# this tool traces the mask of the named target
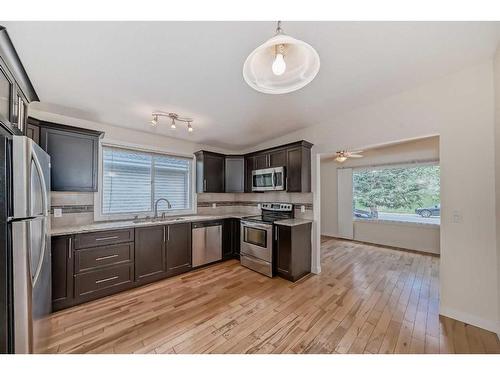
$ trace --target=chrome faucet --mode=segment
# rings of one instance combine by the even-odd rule
[[[158,216],[158,203],[161,201],[165,201],[167,204],[168,209],[171,209],[172,207],[170,202],[165,198],[160,198],[155,201],[154,214],[154,216],[155,220]],[[163,215],[162,217],[164,217],[164,212]]]

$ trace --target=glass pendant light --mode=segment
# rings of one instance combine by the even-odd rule
[[[320,59],[318,54],[312,46],[305,42],[294,38],[285,34],[281,28],[281,23],[279,20],[275,36],[265,42],[250,53],[245,62],[243,68],[243,77],[249,86],[260,92],[271,94],[282,94],[292,92],[301,89],[312,81],[319,71],[320,65]]]

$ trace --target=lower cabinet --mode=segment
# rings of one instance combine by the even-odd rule
[[[275,225],[275,241],[274,245],[275,255],[275,273],[280,276],[291,281],[296,281],[311,272],[311,224],[307,223],[302,225],[293,226]]]
[[[71,236],[52,237],[51,250],[52,291],[52,300],[53,310],[57,310],[74,305],[73,281],[74,270],[72,240]]]
[[[135,228],[135,278],[138,283],[146,283],[160,279],[166,276],[167,271],[165,246],[166,238],[166,226],[155,226],[151,227]]]
[[[192,268],[191,233],[191,223],[179,223],[166,226],[167,235],[166,236],[166,261],[167,275],[172,276],[186,272]]]

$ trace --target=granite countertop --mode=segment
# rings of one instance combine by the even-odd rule
[[[310,223],[314,222],[311,220],[298,218],[294,218],[292,219],[288,219],[275,221],[274,224],[288,226],[296,226]]]
[[[166,218],[165,220],[137,222],[131,220],[123,221],[112,221],[98,222],[91,224],[79,226],[55,228],[52,228],[51,232],[51,236],[56,236],[73,234],[91,232],[139,227],[152,226],[166,224],[192,222],[205,221],[229,218],[241,218],[250,215],[247,213],[227,213],[229,214],[213,215],[189,215],[179,216],[180,219],[175,220],[175,217]]]

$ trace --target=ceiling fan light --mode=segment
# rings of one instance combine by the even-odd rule
[[[336,157],[335,160],[341,163],[345,162],[347,159],[347,157],[342,155],[340,155]]]

